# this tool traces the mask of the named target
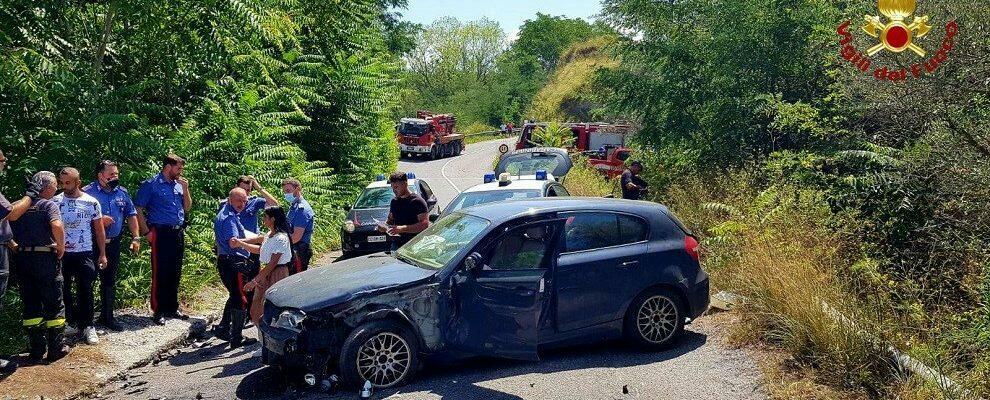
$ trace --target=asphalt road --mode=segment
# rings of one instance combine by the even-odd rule
[[[725,330],[733,323],[731,314],[704,316],[687,328],[684,338],[677,347],[663,352],[651,353],[638,352],[619,343],[612,343],[550,351],[542,354],[542,362],[522,362],[487,359],[468,360],[454,365],[428,365],[411,384],[403,388],[376,393],[373,398],[421,399],[763,399],[762,378],[750,351],[735,348],[725,342]],[[206,338],[180,349],[169,358],[131,372],[124,380],[116,381],[94,394],[92,398],[133,399],[286,399],[358,398],[356,390],[349,389],[332,395],[282,384],[271,369],[262,367],[260,359],[251,357],[258,344],[231,352],[216,338]],[[481,181],[500,145],[510,139],[472,144],[460,157],[431,161],[417,159],[399,162],[399,169],[416,173],[419,178],[427,180],[438,196],[441,205],[446,205],[459,191]]]

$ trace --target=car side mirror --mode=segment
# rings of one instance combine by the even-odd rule
[[[344,205],[343,208],[344,211],[347,212],[351,211],[352,207],[351,205]]]
[[[436,197],[435,196],[431,196],[427,201],[428,205],[431,206],[436,205],[438,201]]]
[[[464,261],[465,271],[471,271],[477,269],[483,265],[483,258],[478,252],[474,252],[468,255]]]
[[[438,214],[430,214],[429,216],[429,220],[431,223],[435,222],[439,219],[440,215],[439,212]]]

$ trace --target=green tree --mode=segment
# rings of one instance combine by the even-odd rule
[[[537,13],[536,18],[526,20],[520,28],[518,36],[512,47],[519,53],[536,57],[546,71],[555,69],[561,54],[574,43],[583,41],[593,37],[609,33],[612,31],[603,24],[592,24],[581,18],[567,18],[563,16],[552,16],[545,14]]]

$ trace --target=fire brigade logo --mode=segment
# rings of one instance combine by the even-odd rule
[[[927,15],[914,15],[916,11],[916,0],[878,0],[878,11],[884,16],[866,15],[862,31],[873,38],[871,45],[864,53],[855,46],[853,33],[850,29],[853,21],[846,21],[838,27],[840,56],[862,72],[871,74],[878,80],[898,82],[910,79],[920,79],[926,74],[934,74],[947,60],[956,43],[956,37],[960,29],[959,24],[954,20],[949,21],[945,26],[943,39],[940,46],[927,60],[923,59],[913,63],[908,67],[875,65],[872,58],[885,49],[896,55],[909,50],[919,57],[925,58],[929,53],[914,40],[927,37],[933,28],[929,24],[931,18]]]
[[[862,28],[868,35],[880,39],[880,43],[868,49],[867,54],[872,56],[884,49],[897,53],[910,50],[920,57],[924,57],[926,53],[924,49],[913,43],[913,39],[925,37],[932,28],[928,24],[929,16],[915,16],[911,24],[904,22],[908,17],[915,13],[916,7],[916,0],[878,0],[879,12],[889,19],[888,23],[884,24],[879,16],[871,15],[865,16],[866,24]]]

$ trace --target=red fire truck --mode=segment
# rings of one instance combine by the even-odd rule
[[[589,123],[567,123],[562,126],[569,128],[573,136],[573,141],[571,146],[568,150],[572,152],[580,152],[589,158],[588,163],[609,177],[619,176],[623,172],[625,161],[631,156],[631,149],[624,147],[628,135],[632,133],[632,127],[627,124],[611,124],[599,122]],[[523,126],[519,139],[516,144],[516,149],[536,147],[542,145],[533,141],[533,135],[538,128],[546,127],[546,123],[528,123]]]
[[[459,155],[465,149],[464,135],[455,132],[456,118],[451,114],[434,114],[429,111],[417,111],[417,118],[402,118],[397,126],[397,139],[401,156],[427,155],[431,160]]]

